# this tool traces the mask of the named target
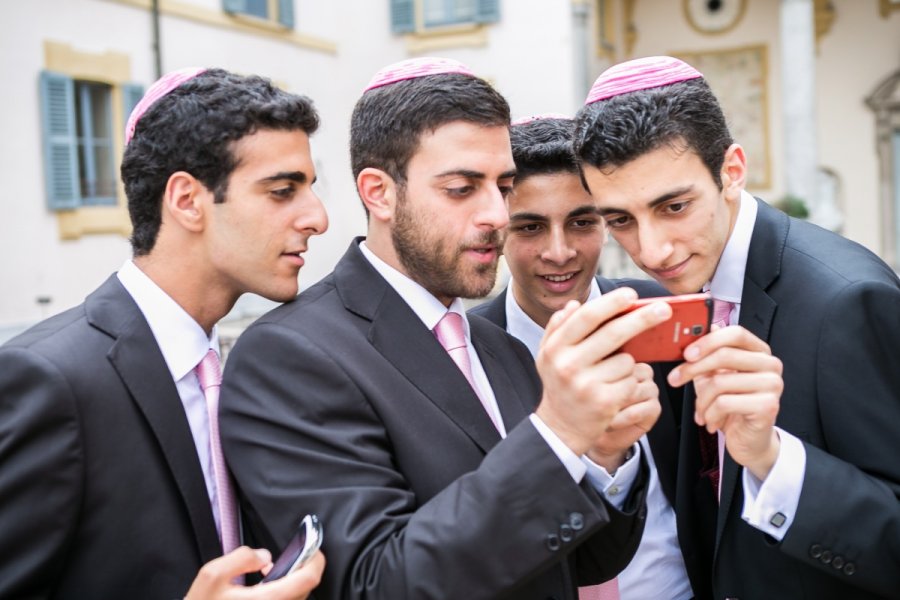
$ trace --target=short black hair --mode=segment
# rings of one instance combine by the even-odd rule
[[[182,84],[155,102],[137,122],[133,136],[125,149],[121,169],[133,230],[131,241],[134,256],[148,255],[155,245],[161,223],[161,201],[169,177],[178,170],[190,173],[212,191],[217,203],[225,200],[229,177],[239,163],[233,153],[234,143],[261,130],[303,131],[310,135],[318,129],[319,119],[311,100],[307,97],[288,93],[276,87],[267,79],[257,76],[240,76],[221,69],[209,69]]]
[[[512,152],[516,168],[516,184],[532,176],[559,173],[579,174],[579,164],[573,148],[573,138],[575,130],[574,120],[567,118],[545,117],[514,125],[510,129]]]
[[[458,121],[463,121],[483,126],[510,126],[510,111],[507,101],[487,81],[470,75],[452,73],[430,75],[401,81],[366,91],[355,105],[351,119],[350,144],[351,164],[354,180],[364,168],[375,168],[385,171],[401,186],[405,184],[408,164],[418,148],[423,133],[432,132],[444,125]]]
[[[654,88],[626,93],[587,105],[581,109],[576,117],[576,128],[574,146],[576,154],[583,163],[599,168],[618,167],[665,145],[681,150],[693,151],[701,158],[719,189],[723,187],[720,173],[726,149],[734,142],[719,103],[704,79],[697,78]]]

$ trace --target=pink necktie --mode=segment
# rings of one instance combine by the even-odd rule
[[[597,585],[582,587],[579,588],[578,593],[579,600],[620,600],[620,595],[617,578],[611,580]]]
[[[721,489],[720,485],[722,464],[724,459],[724,437],[720,431],[714,435],[709,433],[705,428],[699,428],[701,457],[703,464],[703,469],[702,473],[709,477],[717,498],[720,497]],[[730,316],[735,304],[725,300],[713,299],[713,311],[712,324],[721,328],[729,326],[730,322]]]
[[[433,331],[439,342],[460,369],[480,400],[495,427],[499,430],[492,410],[481,396],[475,383],[468,354],[462,315],[448,310],[435,327]]]
[[[215,351],[210,349],[195,369],[206,399],[209,420],[210,450],[213,466],[220,525],[220,540],[225,554],[237,548],[240,543],[236,499],[222,451],[218,418],[219,394],[221,382],[221,371],[219,359]]]

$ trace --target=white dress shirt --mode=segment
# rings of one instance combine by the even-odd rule
[[[219,354],[219,344],[216,328],[209,338],[202,328],[191,316],[129,259],[116,274],[119,280],[134,300],[149,325],[174,382],[185,411],[203,473],[217,529],[221,531],[216,485],[210,450],[209,423],[206,400],[194,369],[211,348]]]
[[[806,459],[805,449],[801,441],[790,433],[776,427],[781,443],[780,452],[772,469],[764,481],[760,481],[746,469],[742,469],[742,483],[744,491],[744,502],[742,517],[747,523],[778,540],[782,540],[795,517],[804,478]],[[741,299],[750,243],[758,209],[756,200],[747,192],[743,190],[738,216],[715,273],[709,284],[703,289],[708,289],[715,298],[734,302],[735,306],[729,317],[729,324],[733,325],[739,322]]]
[[[427,290],[376,256],[363,241],[359,245],[363,255],[378,272],[405,301],[428,329],[432,330],[448,310]],[[468,321],[461,301],[458,297],[451,303],[449,310],[460,314],[463,320],[470,362],[478,393],[491,408],[502,437],[506,437],[506,430],[492,389],[471,339]],[[583,461],[568,448],[551,429],[535,415],[531,414],[530,419],[538,432],[545,440],[569,472],[575,482],[579,483],[584,477],[588,468]],[[638,466],[626,469],[627,462],[618,472],[632,472],[630,481],[622,481],[630,486],[636,476]],[[627,492],[619,494],[622,499],[610,498],[610,502],[619,507],[624,503]],[[623,474],[623,479],[627,479],[627,475]]]
[[[653,598],[664,598],[674,600],[686,600],[694,597],[678,541],[675,512],[662,490],[647,436],[640,437],[639,448],[645,453],[650,469],[650,478],[647,499],[647,519],[639,547],[628,566],[617,576],[621,600],[641,600]],[[522,341],[536,358],[544,330],[525,313],[515,300],[510,286],[507,290],[505,306],[508,332]],[[621,498],[625,496],[621,490],[630,488],[637,470],[638,453],[628,463],[635,463],[633,475],[627,485],[621,481],[625,464],[612,478],[606,470],[584,457],[588,464],[588,477],[595,488],[605,492],[608,498]],[[588,301],[600,298],[601,292],[595,278],[592,282]]]

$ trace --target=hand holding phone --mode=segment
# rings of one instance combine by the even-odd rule
[[[323,537],[323,527],[316,515],[307,514],[302,520],[295,535],[291,538],[267,575],[263,578],[262,582],[269,582],[283,577],[297,569],[301,568],[315,553],[321,545]]]
[[[698,293],[663,297],[643,298],[634,302],[627,312],[658,301],[666,301],[674,311],[670,319],[637,335],[622,346],[621,351],[630,354],[638,362],[666,362],[683,360],[683,352],[689,344],[709,332],[711,322],[713,301],[708,293]]]

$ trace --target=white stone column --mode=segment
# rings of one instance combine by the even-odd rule
[[[815,25],[813,0],[781,0],[780,22],[782,93],[784,133],[786,193],[804,200],[810,212],[810,220],[829,229],[836,229],[840,227],[842,220],[833,195],[823,194],[818,178],[816,115],[816,82]]]

